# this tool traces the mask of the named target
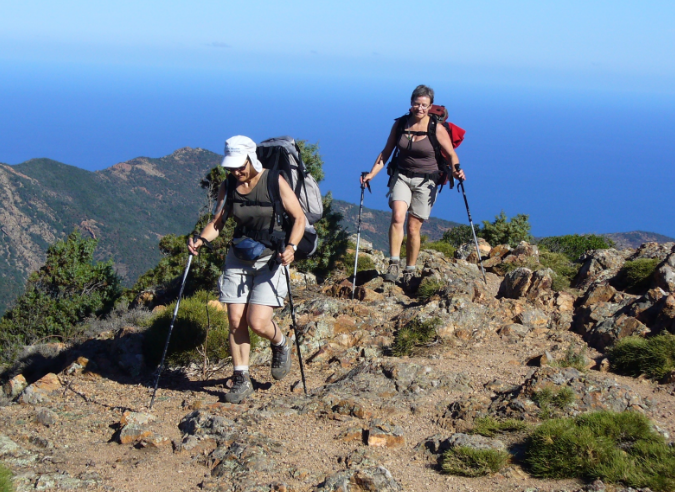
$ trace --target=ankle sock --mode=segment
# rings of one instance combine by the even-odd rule
[[[400,257],[396,256],[396,257],[391,256],[393,257],[390,257],[390,263],[399,263],[400,261]]]
[[[410,273],[414,273],[416,270],[416,266],[412,265],[414,266],[406,266],[405,271]]]
[[[276,343],[272,342],[272,345],[277,347],[281,346],[285,343],[286,339],[286,338],[282,333],[282,338],[280,342],[278,343]]]
[[[241,372],[248,373],[249,369],[249,367],[248,365],[244,365],[242,366],[234,366],[234,371],[237,372]]]

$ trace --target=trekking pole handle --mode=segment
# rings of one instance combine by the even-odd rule
[[[213,251],[213,247],[210,241],[207,240],[201,236],[197,234],[194,234],[193,237],[193,241],[198,239],[202,241],[203,245],[207,247],[210,251]]]
[[[371,194],[372,192],[369,181],[364,181],[365,175],[366,177],[369,173],[367,171],[361,173],[361,188],[363,189],[367,187],[368,190]]]
[[[460,163],[458,163],[454,166],[456,171],[460,171],[461,169]],[[464,180],[460,178],[456,178],[460,181],[460,183],[464,181]],[[452,168],[452,163],[451,166]]]

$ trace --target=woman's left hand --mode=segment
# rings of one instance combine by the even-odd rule
[[[287,246],[283,253],[279,253],[279,257],[281,260],[283,266],[286,266],[291,264],[294,260],[294,251],[291,245]]]
[[[461,170],[453,169],[453,177],[461,181],[464,181],[466,178],[465,173],[464,175],[464,170],[460,169]]]

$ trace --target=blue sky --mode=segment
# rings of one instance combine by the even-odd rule
[[[423,7],[400,1],[342,2],[192,1],[96,2],[2,1],[0,4],[0,162],[15,164],[34,157],[48,157],[94,171],[143,154],[156,158],[184,146],[203,147],[221,153],[224,139],[240,132],[258,139],[286,133],[320,143],[328,176],[322,188],[331,189],[338,198],[357,202],[358,190],[347,177],[369,168],[381,148],[392,119],[406,112],[409,93],[420,82],[436,88],[438,101],[450,107],[451,119],[467,130],[467,141],[457,150],[470,178],[467,184],[475,221],[491,219],[503,209],[507,214],[530,213],[535,235],[650,230],[675,237],[675,223],[670,216],[675,148],[671,138],[675,117],[675,3],[662,1],[475,2],[429,1]],[[455,194],[444,194],[433,215],[466,223],[463,204]],[[367,206],[386,208],[382,175]]]

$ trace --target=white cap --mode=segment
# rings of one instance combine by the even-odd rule
[[[256,154],[256,144],[249,137],[238,135],[230,138],[225,141],[225,155],[221,165],[226,168],[238,168],[243,166],[246,161],[247,156],[258,173],[262,170],[262,165],[258,160]]]

